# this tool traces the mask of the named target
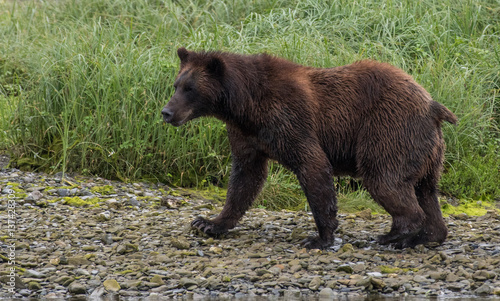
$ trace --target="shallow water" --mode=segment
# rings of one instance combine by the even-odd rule
[[[434,300],[438,301],[443,300],[478,301],[481,300],[500,301],[500,297],[468,296],[461,297],[453,296],[416,297],[412,296],[401,296],[395,297],[374,295],[364,296],[349,296],[339,296],[332,299],[312,297],[292,298],[288,298],[272,296],[267,297],[261,296],[254,296],[225,299],[212,298],[208,296],[205,298],[193,298],[185,297],[171,300],[183,300],[204,301],[226,300],[245,301],[310,301],[324,301],[328,300],[333,301],[421,301]],[[170,300],[163,297],[153,297],[137,298],[121,297],[118,295],[114,295],[101,298],[91,298],[86,296],[66,298],[56,300],[79,301],[149,301]],[[32,298],[25,299],[19,298],[0,298],[0,300],[13,301],[53,301],[56,299]]]

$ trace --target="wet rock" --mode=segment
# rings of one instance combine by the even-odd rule
[[[112,236],[112,234],[108,233],[103,233],[100,238],[101,242],[106,245],[110,245],[114,242]]]
[[[121,288],[118,282],[114,279],[108,279],[103,282],[103,286],[107,291],[114,292],[118,292]]]
[[[150,280],[150,282],[155,283],[159,285],[163,285],[164,283],[162,276],[158,275],[154,275]]]
[[[70,190],[68,189],[57,189],[56,194],[61,197],[65,197],[70,196]]]
[[[414,275],[413,281],[417,282],[418,283],[429,282],[427,278],[425,276],[417,275],[415,277]]]
[[[120,254],[125,254],[134,252],[138,251],[138,246],[134,244],[127,243],[125,244],[121,244],[117,247],[116,252]]]
[[[354,273],[353,272],[353,268],[349,265],[343,265],[339,266],[336,270],[338,272],[344,272],[350,274]]]
[[[98,247],[94,245],[84,245],[83,247],[82,245],[82,250],[85,251],[89,252],[93,252],[97,251]]]
[[[34,270],[29,269],[24,272],[23,276],[27,278],[46,278],[47,276],[45,274]]]
[[[332,299],[336,296],[335,295],[332,289],[327,287],[327,288],[322,289],[319,293],[319,300],[323,301],[330,300],[334,300]]]
[[[109,211],[105,211],[100,213],[95,217],[97,221],[103,222],[108,221],[111,219],[111,213]]]
[[[29,296],[31,293],[31,291],[26,289],[21,289],[19,292],[19,294],[25,297]]]
[[[97,288],[90,294],[89,299],[92,300],[101,300],[105,294],[106,292],[105,288],[102,286]]]
[[[310,281],[308,288],[314,291],[318,290],[321,285],[323,281],[322,281],[321,277],[317,276]]]
[[[30,281],[28,284],[28,289],[34,291],[40,290],[42,288],[40,283],[35,281]]]
[[[36,190],[34,191],[29,193],[25,199],[25,201],[30,202],[35,202],[43,198],[43,194],[40,191]]]
[[[190,249],[190,243],[184,239],[182,238],[172,238],[171,241],[172,246],[173,246],[178,249],[185,250]]]
[[[74,256],[76,257],[71,257],[67,259],[67,264],[75,266],[87,265],[90,264],[90,261],[87,259],[81,256]],[[63,263],[63,261],[61,258],[61,263]]]
[[[493,290],[491,286],[487,284],[484,284],[475,290],[475,293],[478,295],[487,295],[491,294]]]
[[[76,278],[67,275],[63,275],[55,279],[54,282],[58,283],[66,287],[70,285],[75,279]]]
[[[291,289],[286,290],[284,293],[284,299],[287,300],[301,300],[301,298],[302,294],[300,290],[291,288]]]
[[[78,282],[74,281],[76,282],[72,282],[68,287],[68,291],[72,294],[78,295],[79,294],[86,294],[86,287],[82,284]]]
[[[32,187],[17,186],[29,193],[40,191],[47,206],[43,209],[20,205],[15,209],[23,228],[16,240],[16,260],[25,271],[18,271],[22,278],[16,277],[17,292],[21,291],[29,298],[63,298],[76,287],[97,299],[112,293],[119,293],[120,298],[190,299],[199,296],[208,296],[214,300],[222,298],[273,298],[330,300],[341,294],[347,298],[359,296],[368,292],[380,296],[444,296],[452,298],[475,295],[485,298],[499,293],[500,220],[497,214],[489,214],[483,217],[469,217],[465,220],[446,217],[450,235],[445,243],[437,248],[419,246],[414,249],[398,250],[391,247],[378,245],[373,238],[390,228],[390,216],[364,213],[339,214],[340,226],[337,232],[334,246],[327,250],[307,250],[298,246],[299,238],[308,236],[314,233],[312,215],[304,212],[276,212],[252,208],[238,226],[223,237],[211,238],[187,231],[194,216],[201,214],[211,219],[222,209],[208,201],[188,200],[181,196],[167,197],[177,202],[174,209],[158,208],[151,198],[159,198],[164,194],[150,184],[127,184],[93,178],[78,183],[83,188],[68,192],[79,196],[94,186],[112,186],[115,193],[112,199],[96,194],[101,200],[101,207],[78,208],[51,201],[58,198],[57,189],[65,189],[60,181],[50,176],[39,177],[16,171],[18,178],[4,180],[5,171],[0,171],[0,189],[9,188],[3,181],[16,182],[30,175],[33,179]],[[146,197],[143,206],[129,206],[128,200],[139,198],[134,189]],[[4,273],[0,278],[3,288],[7,287],[8,276]],[[101,213],[109,214],[109,218],[95,219]],[[56,188],[49,193],[43,189],[48,186]],[[9,237],[1,241],[7,246]],[[116,285],[113,290],[110,285],[110,280]],[[4,228],[6,220],[0,219]]]
[[[15,192],[15,191],[7,187],[6,187],[1,190],[2,194],[8,194],[6,195],[14,194]]]
[[[381,279],[375,278],[370,278],[370,281],[374,288],[377,289],[384,289],[386,286],[385,282]]]

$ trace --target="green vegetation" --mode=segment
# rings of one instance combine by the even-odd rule
[[[365,58],[370,58],[391,63],[410,73],[439,101],[456,113],[460,121],[458,126],[443,125],[447,148],[444,176],[440,188],[442,193],[458,198],[496,200],[500,199],[500,100],[500,4],[494,0],[465,1],[461,0],[427,1],[260,0],[203,1],[199,0],[88,0],[82,1],[63,0],[59,1],[0,1],[0,148],[10,152],[15,166],[52,172],[71,171],[125,180],[146,179],[187,187],[225,186],[230,168],[230,152],[224,124],[206,117],[176,129],[162,123],[160,111],[173,92],[172,84],[178,68],[176,49],[182,45],[190,49],[220,50],[247,53],[268,52],[302,64],[326,67],[341,65]],[[277,165],[272,165],[268,183],[257,204],[271,208],[304,208],[304,198],[294,177]],[[364,192],[356,192],[358,199],[366,199]],[[352,207],[367,207],[361,203]]]
[[[78,207],[82,207],[91,206],[96,207],[102,200],[97,197],[90,198],[85,200],[79,197],[64,197],[61,199],[63,204]]]
[[[401,274],[406,273],[410,271],[415,272],[419,271],[418,270],[417,268],[400,268],[386,265],[382,265],[380,266],[379,266],[381,273],[388,274]]]
[[[491,202],[485,201],[462,201],[456,206],[446,203],[445,202],[442,206],[443,215],[447,216],[452,215],[466,214],[468,216],[481,216],[487,214],[489,210],[494,211],[500,212]]]
[[[103,195],[109,195],[114,194],[116,193],[112,185],[105,185],[103,186],[95,186],[90,188],[91,192],[96,193]]]

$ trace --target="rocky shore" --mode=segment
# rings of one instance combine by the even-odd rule
[[[99,178],[65,177],[3,169],[0,173],[1,267],[0,272],[1,298],[66,298],[74,296],[85,296],[95,299],[116,295],[122,299],[147,297],[152,300],[164,297],[191,299],[220,299],[265,297],[271,299],[297,300],[315,298],[330,300],[344,296],[352,297],[369,295],[390,296],[483,297],[500,298],[500,216],[496,210],[474,218],[463,214],[446,218],[450,234],[444,245],[438,247],[418,246],[414,249],[398,250],[378,245],[373,238],[389,229],[391,217],[364,211],[353,214],[341,214],[335,246],[326,251],[301,249],[298,244],[304,237],[315,232],[312,216],[306,212],[272,211],[253,209],[244,217],[239,226],[224,237],[215,239],[193,232],[189,227],[191,220],[198,215],[213,216],[221,209],[221,204],[158,184],[113,182]]]

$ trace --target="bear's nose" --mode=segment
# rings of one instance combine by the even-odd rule
[[[173,112],[169,109],[167,108],[163,108],[161,114],[162,112],[164,122],[169,123],[171,122],[173,116]]]

